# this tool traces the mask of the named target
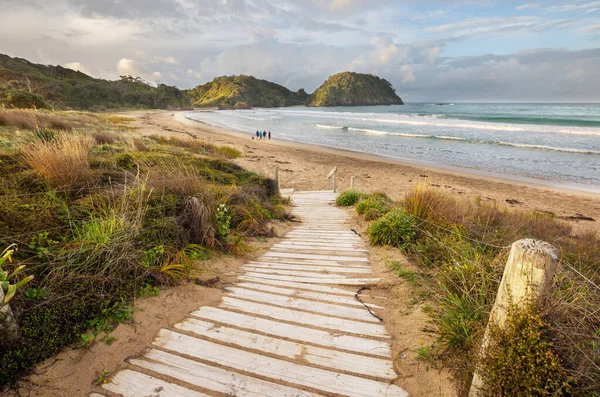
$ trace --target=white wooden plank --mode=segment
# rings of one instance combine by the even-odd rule
[[[299,343],[223,326],[216,325],[212,323],[191,318],[175,325],[175,328],[217,341],[233,345],[245,349],[250,349],[294,360],[301,359],[307,363],[325,367],[332,370],[350,372],[355,374],[375,377],[383,379],[392,379],[396,377],[391,360],[370,357],[323,348]]]
[[[366,397],[370,396],[407,397],[407,393],[400,388],[387,382],[381,382],[307,366],[297,364],[209,342],[163,329],[154,344],[167,350],[184,353],[189,356],[235,369],[244,371],[271,379],[288,382],[326,392],[354,396]]]
[[[253,263],[248,264],[244,267],[251,268],[264,268],[269,269],[288,270],[297,271],[318,272],[341,273],[364,273],[369,274],[373,272],[368,268],[354,268],[339,266],[329,266],[307,265],[279,264],[271,264]]]
[[[295,310],[242,300],[227,296],[222,298],[222,306],[231,309],[293,323],[306,325],[328,329],[346,333],[368,336],[388,338],[389,337],[384,327],[380,324],[362,322],[310,313],[302,312]]]
[[[345,275],[332,273],[322,272],[295,271],[286,270],[282,270],[263,268],[248,266],[244,266],[242,269],[247,272],[267,274],[280,275],[286,275],[293,276],[310,278],[333,279],[344,279],[347,277]]]
[[[169,383],[145,374],[128,369],[124,369],[116,374],[113,378],[110,383],[103,384],[102,387],[107,390],[125,397],[147,397],[151,396],[170,397],[211,397],[206,394],[191,390],[175,384]]]
[[[196,317],[220,323],[276,336],[336,349],[340,349],[365,354],[375,355],[388,358],[391,352],[389,343],[385,341],[363,338],[355,336],[338,334],[331,332],[270,320],[225,310],[221,308],[217,308],[206,306],[192,313]]]
[[[362,303],[357,300],[353,297],[339,296],[328,294],[314,292],[304,291],[296,289],[283,288],[254,283],[247,283],[243,282],[235,285],[238,287],[283,295],[294,296],[294,297],[312,299],[333,303],[354,306],[364,307]],[[372,304],[367,304],[371,309],[380,308],[382,307]]]
[[[371,269],[371,266],[367,263],[344,263],[332,261],[316,260],[304,260],[300,259],[280,258],[272,257],[274,258],[259,258],[251,262],[254,263],[287,264],[306,265],[338,266],[356,268],[366,268]]]
[[[274,268],[264,267],[260,267],[250,265],[242,267],[243,271],[254,272],[269,274],[274,274],[295,276],[302,277],[325,278],[346,278],[350,274],[360,273],[365,274],[365,272],[353,272],[349,273],[341,274],[343,272],[333,272],[326,270],[326,268],[321,269],[321,271],[301,271],[287,270]]]
[[[364,245],[361,243],[330,243],[324,242],[326,243],[320,242],[307,242],[292,240],[282,240],[281,242],[276,244],[276,246],[287,246],[291,247],[298,246],[324,247],[333,248],[344,248],[359,249],[363,249]]]
[[[283,296],[236,287],[227,287],[228,295],[240,299],[246,299],[262,303],[290,308],[298,310],[303,310],[313,312],[324,315],[336,316],[344,318],[373,323],[377,323],[380,321],[374,317],[364,308],[356,308],[335,304],[313,301],[305,299]]]
[[[282,253],[268,252],[263,254],[263,258],[277,257],[294,258],[300,258],[320,260],[344,261],[353,262],[368,262],[368,258],[354,257],[340,256],[328,255],[306,254]]]
[[[328,278],[326,279],[310,277],[301,277],[267,274],[255,272],[246,272],[245,275],[251,277],[265,279],[306,283],[318,284],[341,285],[355,286],[360,285],[367,285],[376,283],[380,281],[380,278]]]
[[[311,230],[302,230],[294,229],[289,232],[290,235],[313,235],[318,234],[316,235],[337,236],[342,236],[357,237],[355,233],[351,231],[347,230],[317,230],[319,231]]]
[[[257,397],[272,396],[295,397],[303,396],[316,397],[320,395],[267,381],[224,369],[212,366],[152,348],[144,354],[145,358],[155,362],[137,359],[130,359],[129,362],[134,365],[210,390],[229,396],[244,397]]]
[[[325,285],[317,285],[311,284],[290,282],[274,280],[260,279],[252,277],[244,276],[243,275],[238,277],[239,280],[250,281],[250,282],[277,286],[293,288],[301,290],[309,290],[313,291],[324,292],[329,295],[336,294],[338,295],[353,296],[355,295],[356,291],[351,291]]]
[[[271,246],[270,251],[282,252],[314,254],[315,252],[322,253],[327,253],[332,252],[338,255],[360,257],[368,257],[367,252],[369,251],[359,249],[351,248],[329,247],[315,247],[308,245],[303,246]]]

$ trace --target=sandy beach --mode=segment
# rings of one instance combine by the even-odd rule
[[[567,189],[558,185],[504,179],[500,176],[481,175],[475,172],[418,165],[374,155],[278,140],[275,132],[272,140],[257,140],[246,134],[212,126],[185,118],[186,112],[140,111],[125,114],[136,119],[130,126],[138,127],[141,134],[174,136],[182,139],[191,138],[202,139],[209,143],[233,146],[245,155],[234,162],[248,169],[269,176],[273,176],[275,167],[279,166],[282,187],[300,190],[318,190],[327,188],[327,175],[334,166],[338,168],[338,185],[340,190],[348,189],[351,176],[355,176],[356,189],[367,192],[382,191],[397,200],[401,199],[414,183],[420,182],[441,188],[459,196],[495,203],[500,207],[526,211],[539,211],[551,213],[573,225],[574,231],[597,230],[600,217],[600,193]]]

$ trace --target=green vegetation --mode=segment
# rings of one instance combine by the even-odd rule
[[[464,199],[425,185],[416,185],[401,202],[387,204],[394,209],[370,224],[369,233],[374,244],[387,244],[400,247],[411,263],[405,265],[395,260],[390,261],[389,268],[408,283],[414,294],[427,298],[425,312],[433,318],[437,328],[438,341],[427,348],[427,360],[446,364],[454,370],[460,392],[464,395],[469,388],[490,311],[495,299],[508,254],[508,246],[521,238],[533,238],[549,242],[558,248],[561,254],[561,264],[554,278],[552,291],[539,306],[511,312],[508,328],[503,330],[491,327],[495,342],[479,364],[489,387],[484,396],[597,395],[597,386],[600,382],[600,288],[600,240],[597,234],[589,232],[574,234],[570,226],[552,216],[538,212],[517,212],[501,209],[494,205]]]
[[[391,202],[388,197],[384,194],[372,194],[363,198],[358,202],[356,206],[356,210],[358,214],[363,216],[365,220],[371,221],[378,219],[389,212],[391,208]]]
[[[551,325],[543,319],[536,308],[532,307],[525,309],[511,309],[506,330],[493,325],[490,336],[494,343],[489,347],[487,356],[481,366],[481,373],[486,386],[485,394],[492,396],[518,396],[531,397],[543,395],[577,395],[566,380],[568,377],[561,365],[561,361],[555,352],[546,331]]]
[[[362,74],[350,72],[346,72],[336,74],[332,76],[312,94],[307,104],[309,106],[361,106],[384,105],[403,105],[401,98],[396,93],[391,84],[386,80],[370,74]]]
[[[410,215],[400,208],[394,208],[385,215],[373,222],[369,229],[369,239],[372,245],[389,245],[397,247],[401,247],[412,241],[417,236],[416,225],[416,220]]]
[[[336,205],[341,206],[350,206],[355,205],[363,196],[364,198],[364,194],[354,190],[347,190],[343,192],[336,198]]]
[[[0,255],[0,286],[4,294],[4,299],[0,301],[0,308],[7,304],[11,301],[18,289],[22,287],[33,279],[33,276],[26,277],[16,283],[11,283],[16,277],[25,267],[25,264],[18,267],[10,273],[3,270],[3,266],[6,261],[11,262],[15,250],[16,244],[13,244],[5,249]],[[0,323],[4,320],[0,319]]]
[[[0,333],[0,387],[66,346],[81,346],[100,341],[111,344],[115,338],[110,334],[117,323],[131,320],[133,299],[138,296],[155,296],[160,287],[178,284],[207,271],[205,261],[219,255],[241,254],[248,250],[247,237],[252,236],[270,236],[267,222],[287,217],[274,181],[245,170],[226,159],[241,155],[231,148],[206,145],[199,141],[140,137],[126,126],[127,119],[92,113],[7,110],[0,110],[0,250],[10,247],[3,255],[0,277],[11,280],[6,289],[11,295],[10,305],[20,329],[20,340],[13,341]],[[12,264],[7,259],[16,243],[19,249],[12,254]],[[10,285],[21,286],[27,281],[25,288],[15,289]]]
[[[306,92],[302,89],[297,92],[293,92],[282,86],[265,80],[261,80],[251,76],[240,75],[238,76],[226,76],[218,77],[210,82],[190,90],[190,95],[195,105],[207,107],[214,106],[224,109],[246,109],[252,107],[280,107],[298,105],[304,104],[308,98]]]
[[[58,66],[49,66],[31,63],[21,58],[12,58],[6,55],[0,54],[0,104],[8,108],[65,109],[83,109],[101,111],[108,109],[137,107],[142,108],[154,108],[161,109],[190,107],[190,101],[186,92],[170,86],[158,84],[157,88],[137,77],[123,76],[117,81],[110,81],[93,78],[83,73]]]

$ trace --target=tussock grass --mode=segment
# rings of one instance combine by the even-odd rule
[[[163,137],[155,137],[152,137],[159,143],[189,149],[200,154],[205,154],[214,157],[226,159],[234,159],[238,158],[243,154],[238,150],[228,146],[223,146],[215,145],[199,139],[185,139],[185,140],[174,137],[167,138]]]
[[[594,395],[600,382],[600,290],[600,239],[596,233],[573,234],[569,225],[545,213],[512,211],[478,200],[470,200],[451,195],[443,190],[419,184],[409,191],[400,206],[371,224],[372,243],[400,246],[416,266],[423,269],[423,284],[432,291],[434,306],[432,313],[439,338],[431,351],[454,369],[461,394],[468,390],[491,307],[494,303],[508,254],[508,246],[521,238],[534,238],[554,244],[561,252],[561,263],[555,276],[552,290],[539,307],[515,313],[510,326],[506,331],[495,330],[498,342],[481,363],[490,386],[483,396],[512,395]],[[412,228],[402,221],[404,215],[413,217]],[[401,239],[408,231],[410,239]]]
[[[382,217],[372,223],[369,229],[369,239],[372,245],[389,245],[397,247],[403,246],[411,242],[417,236],[416,220],[410,215],[400,208],[395,208]]]
[[[357,191],[353,190],[347,190],[338,195],[336,199],[336,205],[341,206],[351,206],[356,204],[361,198],[365,197],[365,195]]]
[[[391,208],[391,202],[387,196],[379,194],[373,194],[359,200],[356,206],[356,210],[358,214],[363,216],[366,220],[370,221],[378,219],[389,212]]]
[[[203,261],[214,255],[229,254],[242,255],[250,249],[246,239],[253,235],[269,235],[268,221],[287,218],[273,181],[250,172],[222,158],[188,148],[139,138],[128,134],[116,134],[103,116],[74,112],[48,113],[73,123],[74,131],[61,131],[56,128],[34,128],[28,133],[13,127],[2,128],[1,139],[11,144],[0,145],[0,246],[18,242],[19,250],[8,270],[15,270],[23,261],[35,278],[28,286],[27,293],[18,291],[11,304],[21,330],[21,341],[11,344],[0,334],[0,386],[12,381],[19,374],[68,345],[88,345],[95,340],[112,341],[108,334],[115,323],[127,318],[132,299],[160,286],[184,283],[191,277],[206,270]]]
[[[21,147],[21,154],[23,161],[44,178],[52,187],[61,189],[70,188],[76,186],[81,186],[92,181],[92,175],[90,171],[89,158],[89,152],[93,144],[92,139],[86,136],[66,134],[57,134],[54,139],[49,141],[35,137],[29,142]]]

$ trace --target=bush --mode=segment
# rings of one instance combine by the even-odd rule
[[[349,190],[342,192],[336,199],[336,205],[341,206],[351,206],[356,204],[360,199],[364,197],[364,194],[354,190]]]
[[[492,342],[487,350],[479,371],[485,385],[484,396],[532,396],[551,395],[555,396],[568,395],[570,390],[560,360],[552,351],[552,345],[545,334],[548,325],[538,313],[536,309],[531,307],[523,310],[514,308],[509,310],[506,328],[502,329],[495,324],[491,324],[490,335]]]
[[[14,90],[6,93],[6,97],[5,104],[7,107],[22,108],[49,108],[49,106],[46,102],[42,96],[32,93],[20,90]]]
[[[369,229],[369,237],[371,244],[378,245],[389,245],[397,247],[401,247],[414,240],[417,235],[417,222],[413,217],[400,208],[395,208],[379,219],[373,222]]]
[[[23,145],[21,153],[24,161],[47,181],[52,187],[61,189],[83,184],[91,181],[91,176],[89,158],[89,152],[93,143],[91,137],[66,134],[58,134],[54,140],[49,142],[35,138],[30,142]]]
[[[369,221],[378,219],[382,216],[389,212],[390,208],[390,202],[380,196],[369,196],[358,201],[356,208],[357,213],[362,216]]]

